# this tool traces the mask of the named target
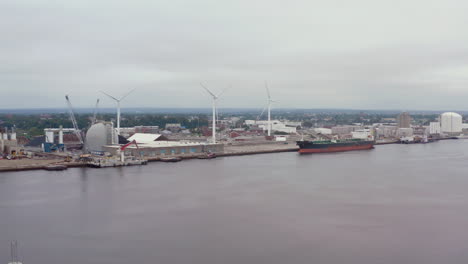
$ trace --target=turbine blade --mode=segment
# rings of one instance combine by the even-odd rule
[[[101,90],[100,92],[107,96],[116,101],[120,101],[118,99],[108,94]]]
[[[257,121],[260,120],[261,116],[263,115],[266,110],[268,106],[265,106],[260,114],[257,118]]]
[[[126,94],[122,97],[121,97],[119,101],[123,100],[125,98],[134,91],[137,89],[135,88],[131,90]]]
[[[266,80],[265,82],[265,86],[267,93],[268,99],[271,100],[271,97],[267,82]]]
[[[226,88],[220,92],[217,96],[218,98],[227,91],[230,87],[228,87]]]
[[[214,94],[206,87],[201,83],[199,84],[214,98],[216,98],[216,95]]]

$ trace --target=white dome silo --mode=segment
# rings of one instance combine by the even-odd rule
[[[87,151],[94,152],[98,152],[102,151],[102,146],[108,145],[112,144],[113,131],[113,127],[112,123],[108,122],[100,122],[91,126],[88,130],[86,134],[86,139],[85,143]]]
[[[462,131],[462,116],[456,113],[452,112],[447,112],[440,115],[441,132],[446,134],[453,135],[459,135]]]

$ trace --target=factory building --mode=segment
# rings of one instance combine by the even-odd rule
[[[158,134],[138,133],[136,133],[127,139],[129,143],[130,142],[135,141],[137,144],[148,143],[155,141],[168,141],[168,137],[167,139],[164,135]]]
[[[404,113],[399,114],[397,118],[397,124],[398,128],[410,128],[411,123],[411,119],[410,115],[406,112],[402,112]]]
[[[315,133],[320,134],[326,135],[330,135],[332,134],[332,130],[328,128],[315,128],[313,129]]]
[[[441,134],[442,133],[451,136],[456,136],[461,134],[462,132],[462,116],[456,113],[452,112],[447,112],[440,115]]]
[[[13,127],[9,133],[7,128],[6,128],[1,132],[0,133],[0,152],[1,156],[4,154],[16,156],[24,152],[24,150],[20,145],[19,147],[18,143],[15,130],[14,131]]]
[[[61,128],[46,128],[44,129],[45,137],[45,141],[42,145],[43,152],[64,151],[65,147],[64,140],[64,133],[75,133],[75,129],[73,128],[65,128],[59,127]],[[73,142],[76,144],[81,144],[78,142]],[[58,135],[57,139],[56,135]]]
[[[224,144],[214,144],[193,142],[173,141],[152,141],[150,142],[142,143],[138,143],[138,146],[134,145],[131,145],[125,149],[125,156],[142,156],[146,158],[152,158],[169,156],[176,155],[181,156],[198,154],[210,152],[213,153],[224,153]],[[118,155],[121,146],[117,145],[106,145],[108,146],[103,146],[103,150],[113,155]]]
[[[169,141],[163,134],[136,133],[125,140],[128,142],[136,141],[137,145],[131,145],[126,148],[124,155],[127,156],[139,156],[141,155],[146,158],[162,157],[167,156],[176,155],[180,156],[198,154],[210,152],[215,153],[224,153],[224,144],[213,144],[189,141]],[[96,124],[88,131],[87,138],[87,147],[90,151],[99,152],[107,152],[113,155],[119,155],[121,145],[112,144],[111,139],[112,131],[114,131],[111,126],[106,128],[103,124]]]
[[[402,138],[410,137],[413,136],[414,133],[413,128],[398,128],[397,133],[397,137]]]
[[[381,124],[376,127],[375,128],[375,136],[377,139],[384,138],[396,138],[398,133],[398,129],[396,126],[384,125]]]
[[[359,129],[361,130],[356,130],[351,132],[352,138],[363,139],[369,140],[375,138],[373,137],[371,129]]]
[[[298,128],[295,126],[288,126],[287,123],[284,123],[278,120],[271,120],[271,129],[273,132],[276,131],[291,134],[295,134],[297,130],[296,128]],[[268,121],[266,120],[245,120],[245,124],[249,126],[253,126],[255,125],[262,129],[264,130],[262,131],[267,131],[268,129]],[[298,123],[293,123],[293,125],[296,125]]]
[[[440,135],[441,133],[441,126],[440,122],[430,122],[429,125],[429,134],[432,135]]]
[[[350,134],[354,131],[363,129],[363,127],[361,126],[348,125],[345,125],[341,126],[335,126],[331,128],[331,133],[337,135],[346,135]]]
[[[130,137],[131,136],[136,133],[154,133],[152,134],[159,133],[160,131],[160,127],[158,126],[137,126],[133,127],[121,127],[120,130],[120,135],[126,138]]]

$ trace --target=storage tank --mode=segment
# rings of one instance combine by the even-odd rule
[[[452,112],[447,112],[440,115],[441,132],[450,135],[459,135],[462,131],[462,116],[456,113]]]

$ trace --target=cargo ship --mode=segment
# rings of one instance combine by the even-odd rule
[[[301,140],[303,141],[297,141],[297,145],[299,146],[299,153],[303,154],[310,153],[317,153],[340,152],[358,150],[365,150],[374,148],[375,140],[359,139],[337,139],[335,140],[327,140],[307,141]]]

